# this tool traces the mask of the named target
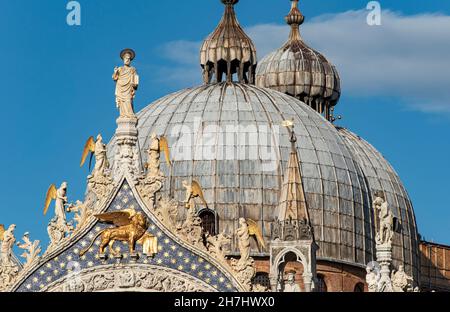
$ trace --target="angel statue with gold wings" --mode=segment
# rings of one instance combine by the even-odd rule
[[[89,154],[90,154],[89,169],[91,168],[92,159],[95,155],[95,165],[92,174],[93,177],[97,177],[98,175],[105,176],[105,170],[109,168],[109,165],[107,157],[107,151],[106,146],[103,142],[103,137],[99,133],[95,141],[93,137],[89,138],[86,143],[83,152],[80,167],[82,167],[85,163]]]
[[[181,182],[183,186],[186,190],[185,192],[186,196],[185,200],[186,208],[190,208],[191,206],[191,200],[196,199],[194,198],[199,198],[205,207],[206,208],[208,208],[208,205],[205,199],[202,188],[200,184],[200,183],[195,180],[193,180],[190,184],[186,181]]]
[[[2,291],[10,285],[15,279],[19,271],[19,267],[14,263],[12,249],[16,240],[14,234],[14,232],[16,227],[13,223],[6,231],[4,226],[0,224],[0,239],[1,247],[0,270],[0,291]]]
[[[185,206],[188,210],[188,217],[185,224],[189,224],[193,222],[197,216],[196,214],[195,203],[194,199],[199,198],[205,207],[206,208],[208,208],[208,205],[205,199],[202,188],[199,182],[193,180],[191,181],[193,182],[189,183],[187,181],[183,181],[182,184],[185,189],[185,195],[186,193],[185,202]]]
[[[44,209],[44,215],[46,215],[48,211],[50,205],[53,200],[55,201],[55,215],[56,219],[62,223],[66,223],[66,215],[65,210],[68,205],[67,190],[67,186],[68,188],[67,182],[63,182],[58,190],[53,183],[49,188],[47,192]]]
[[[49,233],[52,245],[57,244],[60,240],[64,238],[66,233],[70,232],[74,229],[71,225],[66,222],[66,208],[70,209],[71,205],[68,204],[67,191],[67,182],[63,182],[58,190],[53,183],[48,189],[45,201],[44,211],[44,215],[46,215],[52,201],[55,201],[55,216],[50,222],[48,228]]]
[[[1,252],[1,259],[0,264],[8,266],[12,264],[12,249],[16,240],[14,234],[14,230],[15,232],[16,225],[12,224],[7,230],[3,225],[0,225],[0,230]]]
[[[154,177],[158,177],[163,175],[160,170],[160,162],[161,152],[163,152],[165,156],[166,162],[168,166],[171,166],[170,154],[168,142],[166,138],[162,137],[158,138],[154,132],[151,137],[151,141],[150,146],[148,150],[148,158],[147,162],[145,166],[148,171],[148,175]]]
[[[255,237],[258,243],[258,247],[263,249],[265,248],[265,244],[263,236],[256,222],[250,219],[240,218],[239,221],[239,227],[236,231],[236,235],[238,239],[238,246],[240,251],[241,257],[237,265],[238,268],[245,268],[247,265],[250,258],[250,237]]]

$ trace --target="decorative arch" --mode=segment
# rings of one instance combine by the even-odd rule
[[[317,274],[316,283],[316,292],[328,292],[328,289],[327,284],[325,278],[326,277],[322,274]]]
[[[207,291],[231,292],[245,289],[232,274],[229,269],[205,252],[188,244],[180,239],[160,222],[142,200],[138,191],[133,183],[129,183],[130,179],[125,176],[116,186],[109,198],[96,212],[119,211],[123,209],[131,208],[146,215],[149,222],[149,233],[156,236],[158,241],[158,253],[152,256],[145,255],[142,245],[136,245],[137,257],[133,257],[126,252],[119,257],[114,257],[109,254],[106,258],[101,258],[98,253],[99,240],[95,236],[110,226],[99,222],[95,218],[91,218],[83,229],[60,244],[57,248],[46,253],[27,270],[12,287],[12,291],[19,292],[64,291],[71,287],[71,291],[81,291],[85,286],[68,283],[74,280],[73,270],[78,272],[78,277],[92,278],[93,285],[107,283],[107,287],[99,287],[109,290],[115,289],[119,278],[128,279],[146,279],[142,277],[136,278],[135,273],[129,275],[130,268],[135,269],[136,273],[155,272],[164,272],[172,277],[177,283],[173,291],[184,286],[196,289],[202,286]],[[136,286],[130,288],[126,291],[154,291],[152,287]],[[81,257],[79,252],[89,246],[90,242],[97,242]],[[163,279],[159,282],[170,291],[170,282]],[[122,245],[117,241],[115,247],[127,250],[126,244]],[[122,275],[115,272],[120,272],[124,271]]]
[[[359,282],[359,283],[356,284],[354,288],[354,292],[365,292],[365,287],[364,283]]]
[[[312,255],[311,246],[294,246],[296,247],[289,246],[289,242],[281,242],[284,246],[281,248],[274,248],[272,245],[272,252],[270,274],[271,286],[273,291],[277,291],[280,275],[280,269],[286,262],[286,255],[292,254],[296,257],[295,261],[301,263],[303,267],[303,281],[306,292],[310,292],[313,288],[313,281],[315,277],[315,259]]]
[[[43,292],[213,292],[218,290],[201,280],[187,274],[172,269],[146,265],[116,265],[118,264],[89,269],[78,272],[74,272],[66,276],[42,289]]]

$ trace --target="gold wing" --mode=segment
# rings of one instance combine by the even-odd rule
[[[3,236],[5,232],[5,228],[4,225],[0,224],[0,241],[4,240],[3,239]]]
[[[128,225],[131,223],[131,219],[135,215],[135,211],[133,215],[133,211],[129,210],[122,210],[124,211],[120,211],[107,213],[95,215],[95,217],[101,221],[102,222],[109,223],[113,224],[118,227]]]
[[[49,188],[46,195],[44,210],[44,215],[46,215],[48,211],[48,209],[52,201],[52,200],[56,200],[57,196],[57,189],[55,185],[53,183]]]
[[[160,151],[163,151],[165,155],[166,161],[166,162],[170,167],[172,164],[170,158],[170,151],[167,139],[165,137],[161,137],[159,140],[159,145]]]
[[[251,236],[255,236],[259,246],[263,249],[265,249],[265,242],[261,231],[258,225],[254,220],[248,219],[247,218],[247,223],[249,231],[249,233]]]
[[[193,198],[194,197],[199,197],[205,206],[207,209],[208,207],[208,205],[205,199],[202,188],[198,182],[194,180],[192,182],[191,189]]]
[[[87,141],[84,148],[81,161],[80,163],[80,167],[82,167],[84,164],[90,152],[93,153],[95,152],[95,141],[93,137],[90,137]]]

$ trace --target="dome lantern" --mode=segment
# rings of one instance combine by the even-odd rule
[[[255,71],[257,62],[256,49],[252,41],[246,34],[240,25],[236,17],[234,6],[240,0],[221,0],[225,7],[224,15],[214,32],[209,35],[202,45],[200,55],[200,62],[203,69],[203,79],[205,84],[211,83],[214,75],[216,83],[222,82],[223,74],[225,74],[227,82],[233,82],[233,74],[237,74],[238,82],[245,83],[254,84],[255,78]]]
[[[291,10],[285,19],[291,30],[288,41],[279,49],[273,52],[261,60],[258,66],[256,76],[256,82],[257,86],[262,87],[271,88],[295,97],[299,99],[323,115],[326,119],[331,120],[334,107],[338,102],[341,93],[340,84],[340,78],[335,66],[328,61],[324,56],[306,45],[301,36],[300,31],[300,27],[303,23],[305,18],[298,8],[298,0],[292,0],[292,5]]]

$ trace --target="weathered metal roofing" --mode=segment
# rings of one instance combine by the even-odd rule
[[[331,111],[331,107],[336,105],[340,97],[341,92],[339,75],[334,65],[329,62],[325,56],[311,48],[305,43],[301,37],[299,27],[305,19],[297,7],[298,1],[296,0],[293,4],[292,8],[289,14],[286,18],[287,23],[291,26],[291,31],[289,39],[281,48],[271,53],[262,59],[259,63],[256,70],[256,85],[260,87],[267,87],[293,96],[298,98],[319,112],[325,115],[327,119],[330,118]]]
[[[370,144],[357,135],[344,128],[337,128],[339,132],[345,140],[346,144],[363,171],[372,194],[378,191],[382,191],[384,193],[389,206],[393,213],[401,221],[401,229],[395,233],[393,241],[393,262],[395,267],[401,264],[405,264],[405,270],[414,274],[415,280],[418,280],[419,268],[419,240],[415,216],[412,203],[404,186],[396,172],[385,158]]]
[[[215,74],[215,82],[221,82],[223,73],[227,76],[227,81],[232,82],[233,74],[237,74],[239,82],[245,82],[254,83],[255,69],[257,62],[256,49],[252,41],[246,34],[240,25],[235,15],[234,6],[239,0],[221,0],[225,6],[224,16],[217,27],[208,37],[203,43],[200,52],[200,63],[204,70],[204,82],[209,83]]]
[[[252,218],[260,223],[267,242],[270,238],[270,225],[278,216],[279,194],[291,147],[288,129],[280,126],[283,120],[293,119],[298,140],[297,146],[305,195],[316,240],[320,247],[318,258],[363,265],[374,259],[374,229],[369,190],[362,170],[335,127],[307,105],[292,97],[276,91],[238,83],[221,83],[182,90],[154,102],[139,113],[139,142],[144,162],[147,157],[147,150],[152,132],[166,136],[172,149],[173,165],[171,171],[163,164],[162,169],[167,176],[171,175],[166,184],[166,193],[170,187],[174,196],[181,201],[184,197],[182,181],[194,178],[201,183],[210,208],[217,212],[219,220],[219,230],[234,234],[240,217]],[[222,150],[227,147],[221,137],[220,130],[229,126],[244,127],[243,132],[247,131],[247,140],[232,144],[232,157]],[[191,149],[183,159],[177,159],[182,141],[187,138]],[[263,140],[268,135],[279,140],[275,147]],[[243,152],[256,151],[256,158],[238,157]],[[197,134],[198,127],[208,132],[209,143],[201,139],[206,136]],[[110,156],[115,152],[114,139],[108,148]],[[270,169],[271,157],[275,166]],[[207,151],[198,157],[202,149]],[[258,251],[255,243],[252,251]]]

